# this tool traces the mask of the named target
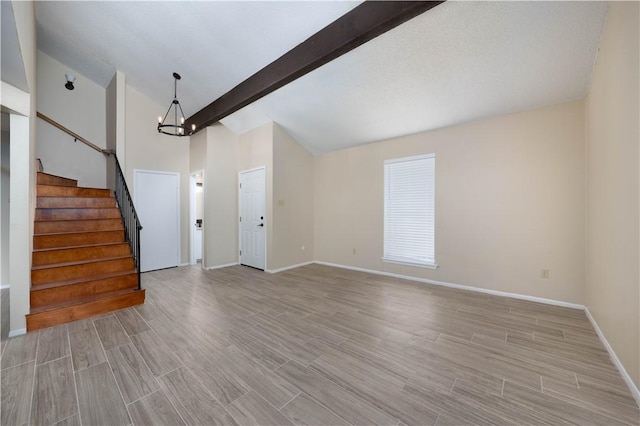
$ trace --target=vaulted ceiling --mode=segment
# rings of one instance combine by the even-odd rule
[[[223,119],[223,124],[240,134],[269,121],[276,121],[312,153],[318,154],[361,144],[488,117],[583,98],[587,92],[607,9],[605,2],[466,2],[448,1],[378,37]],[[190,116],[360,3],[343,1],[205,2],[53,2],[36,2],[36,12],[39,49],[105,87],[117,69],[125,73],[129,84],[164,108],[172,96],[172,71],[183,75],[177,91],[186,114]]]

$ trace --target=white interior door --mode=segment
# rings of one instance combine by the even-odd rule
[[[179,248],[180,244],[179,225],[179,173],[172,173],[135,170],[135,206],[143,228],[141,232],[141,272],[178,266],[179,262]]]
[[[265,266],[266,219],[265,214],[266,182],[266,177],[265,168],[262,168],[254,170],[240,173],[240,264],[264,270]]]

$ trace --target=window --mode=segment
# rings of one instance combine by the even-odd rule
[[[384,161],[384,261],[424,267],[436,268],[435,259],[435,154],[395,159]]]

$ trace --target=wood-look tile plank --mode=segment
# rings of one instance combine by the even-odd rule
[[[75,321],[68,323],[67,324],[68,331],[70,334],[76,332],[83,331],[89,329],[94,329],[93,320],[95,318],[88,318],[76,321]]]
[[[254,392],[249,392],[233,402],[227,408],[238,424],[245,425],[294,425],[291,421],[285,417],[277,410],[266,401]]]
[[[514,383],[507,381],[504,387],[504,398],[512,401],[523,406],[532,407],[536,407],[536,410],[545,421],[557,423],[564,422],[574,424],[600,424],[604,425],[611,424],[615,422],[613,418],[599,414],[591,410],[579,410],[573,405],[548,395],[538,392],[531,392],[526,388]]]
[[[36,366],[33,394],[33,400],[31,408],[31,423],[36,425],[45,424],[51,424],[64,419],[76,413],[77,409],[76,391],[74,383],[73,370],[70,357],[66,357]]]
[[[36,364],[40,364],[67,356],[69,355],[69,344],[67,328],[66,324],[62,324],[57,326],[46,328],[39,331],[37,357]]]
[[[543,378],[543,392],[558,399],[586,410],[594,412],[611,418],[618,422],[625,424],[635,424],[640,423],[640,410],[636,404],[635,400],[626,394],[615,389],[599,385],[594,382],[584,381],[580,382],[580,387],[567,385],[552,378]]]
[[[257,343],[269,349],[273,353],[285,355],[280,357],[280,363],[271,367],[273,369],[278,367],[289,359],[292,359],[304,365],[307,365],[317,358],[319,355],[294,339],[287,333],[278,333],[276,330],[257,324],[254,326],[246,329],[238,334],[239,340],[243,340],[241,337],[245,335],[249,338],[247,343]]]
[[[154,375],[160,376],[181,366],[179,359],[175,356],[167,346],[153,330],[149,330],[132,336],[133,343],[138,351],[142,356]]]
[[[79,414],[76,414],[72,416],[62,420],[54,424],[56,425],[53,426],[81,426],[81,423]]]
[[[151,426],[162,425],[167,425],[176,426],[185,424],[183,420],[168,399],[161,390],[159,390],[129,405],[128,408],[135,425],[147,425]]]
[[[254,333],[232,332],[231,331],[229,341],[249,357],[269,370],[273,370],[287,362],[289,358],[283,354],[272,348],[272,346],[258,339],[253,338]]]
[[[135,308],[129,308],[121,310],[115,312],[115,315],[118,319],[124,328],[126,332],[130,335],[136,334],[150,329],[149,325],[146,322],[137,312]]]
[[[235,425],[235,421],[222,406],[204,386],[195,375],[183,367],[178,369],[158,378],[161,386],[168,398],[172,401],[178,412],[188,425]]]
[[[12,367],[8,368],[2,371],[0,377],[1,385],[0,424],[5,425],[23,425],[28,424],[32,397],[35,367],[35,360]]]
[[[108,363],[106,362],[82,370],[75,373],[81,419],[83,425],[128,425],[131,421]]]
[[[11,338],[6,341],[4,350],[2,354],[1,365],[1,369],[3,369],[27,362],[31,361],[36,359],[36,354],[39,331]]]
[[[288,402],[300,392],[300,390],[281,377],[265,368],[261,368],[258,364],[254,364],[233,346],[231,346],[227,349],[212,355],[212,361],[218,365],[222,365],[240,381],[246,389],[253,390],[275,407],[279,409]]]
[[[114,348],[106,352],[106,355],[125,402],[127,404],[152,393],[159,389],[159,387],[152,373],[132,343]]]
[[[373,405],[341,387],[317,373],[308,369],[294,361],[290,361],[275,372],[308,395],[352,424],[364,424],[387,425],[396,424],[398,420]]]
[[[303,393],[295,398],[284,407],[280,411],[297,425],[302,426],[318,426],[325,425],[346,426],[350,425],[343,419]]]
[[[200,380],[204,385],[222,405],[226,406],[230,403],[249,391],[239,378],[224,364],[216,363],[206,354],[199,353],[198,351],[181,351],[176,352],[182,361]]]
[[[112,315],[105,318],[94,320],[94,324],[99,336],[105,350],[108,350],[121,345],[125,345],[131,342],[124,329],[116,317]]]
[[[72,357],[74,370],[76,371],[96,365],[106,361],[105,354],[98,335],[92,323],[88,322],[87,328],[74,328],[76,331],[69,333],[69,338]]]
[[[134,308],[141,317],[146,321],[151,320],[157,317],[162,315],[162,312],[152,303],[147,302],[143,304],[135,306]]]

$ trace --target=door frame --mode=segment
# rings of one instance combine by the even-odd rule
[[[260,170],[264,170],[265,200],[264,199],[265,210],[264,233],[265,231],[264,246],[264,271],[267,271],[267,265],[268,253],[267,249],[268,245],[268,229],[270,217],[267,213],[267,170],[266,165],[265,165],[241,171],[238,174],[238,219],[239,217],[238,225],[238,265],[242,265],[240,253],[242,249],[242,226],[240,220],[242,212],[242,188],[240,187],[242,174],[254,172]]]
[[[180,176],[180,172],[172,172],[152,170],[142,169],[133,169],[133,177],[134,199],[134,205],[137,205],[138,195],[136,190],[137,188],[137,174],[140,173],[159,174],[166,175],[173,175],[177,177],[177,187],[176,191],[177,209],[177,230],[178,234],[177,236],[178,240],[177,255],[176,263],[177,267],[183,266],[181,260],[181,242],[182,244],[181,235],[181,213]]]
[[[204,222],[204,178],[205,180],[204,170],[197,170],[190,173],[190,224],[190,265],[196,265],[197,261],[195,258],[195,251],[194,249],[195,241],[196,199],[196,177],[199,173],[202,177],[203,205],[203,224]],[[204,236],[203,234],[202,245],[202,255],[201,268],[205,269],[204,262]]]

